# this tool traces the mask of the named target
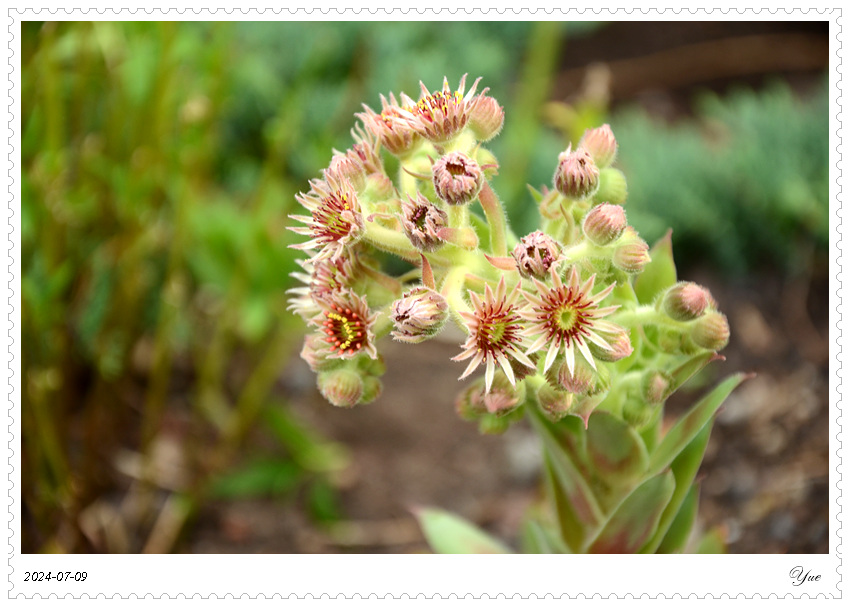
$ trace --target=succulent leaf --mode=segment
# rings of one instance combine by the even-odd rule
[[[644,268],[642,273],[635,279],[634,289],[640,304],[650,304],[663,291],[676,283],[677,277],[672,248],[672,229],[667,234],[654,244],[649,253],[651,260]]]
[[[422,508],[414,512],[429,544],[436,554],[504,554],[512,552],[506,546],[465,519],[441,509],[433,508]]]
[[[676,457],[671,466],[676,482],[676,489],[662,517],[657,531],[652,541],[645,547],[647,552],[655,552],[662,540],[666,541],[665,535],[674,523],[674,519],[678,517],[681,510],[701,464],[710,435],[713,424],[710,422],[699,432],[685,449]]]
[[[738,373],[726,379],[701,400],[668,431],[650,457],[650,473],[655,474],[668,467],[674,460],[712,418],[728,396],[737,386],[750,376],[748,374]]]
[[[675,481],[671,470],[650,478],[638,486],[617,508],[588,547],[587,553],[630,554],[637,553],[655,531],[659,520],[675,489]]]
[[[661,543],[655,552],[668,554],[681,553],[684,549],[690,536],[697,513],[699,498],[699,485],[692,485],[688,491]]]
[[[617,486],[632,487],[642,476],[648,467],[649,458],[642,440],[635,430],[622,420],[606,412],[596,412],[590,418],[587,431],[587,456],[597,476],[614,489],[615,495]]]

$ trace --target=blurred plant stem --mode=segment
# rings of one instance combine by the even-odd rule
[[[500,144],[504,151],[500,169],[502,181],[514,190],[506,194],[507,199],[516,199],[525,194],[525,182],[534,149],[538,142],[541,122],[540,117],[543,106],[548,99],[554,78],[559,52],[564,43],[565,35],[561,22],[539,22],[534,25],[528,40],[529,45],[522,64],[522,69],[515,99],[512,109],[510,127],[505,129],[504,140]]]
[[[150,445],[161,423],[172,365],[172,347],[170,341],[173,335],[175,318],[178,309],[184,305],[185,293],[183,271],[183,265],[187,218],[192,197],[188,191],[182,179],[172,200],[174,218],[160,308],[155,332],[152,369],[143,410],[140,447],[147,460],[150,456]],[[147,110],[151,113],[145,121],[139,122],[150,128],[141,137],[155,141],[166,140],[166,107],[163,100],[167,100],[169,95],[168,87],[174,73],[173,47],[175,36],[175,23],[163,24],[160,63],[155,81],[153,96],[156,102],[148,105]],[[152,161],[157,168],[174,159],[164,158],[160,147],[153,146],[156,155]]]

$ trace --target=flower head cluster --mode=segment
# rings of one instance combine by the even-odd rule
[[[538,228],[523,236],[511,232],[504,209],[489,180],[499,164],[484,144],[501,131],[505,110],[475,82],[467,91],[465,75],[455,90],[444,80],[441,90],[431,91],[423,83],[418,101],[402,93],[382,96],[380,113],[364,105],[351,149],[333,153],[321,179],[311,181],[309,192],[296,197],[309,214],[292,216],[303,225],[291,229],[307,239],[293,247],[309,253],[294,276],[303,284],[290,290],[290,308],[315,329],[303,345],[302,356],[317,374],[318,389],[331,403],[347,407],[373,400],[381,392],[378,376],[385,371],[378,352],[380,338],[389,335],[402,344],[418,344],[440,335],[452,320],[467,336],[453,360],[465,364],[460,380],[483,369],[483,375],[468,383],[457,403],[462,417],[477,419],[485,431],[500,431],[527,406],[536,406],[553,421],[574,414],[585,420],[599,406],[636,426],[647,422],[675,387],[676,368],[696,363],[728,343],[730,326],[711,295],[700,285],[655,277],[638,285],[641,273],[656,260],[667,269],[672,263],[669,244],[651,249],[628,222],[622,205],[628,194],[624,175],[614,165],[618,144],[608,124],[587,131],[578,143],[552,159],[555,171],[550,185],[532,192],[543,219]],[[398,174],[390,177],[385,167],[398,165]],[[397,157],[391,165],[384,162],[385,152]]]
[[[537,338],[529,348],[530,353],[546,348],[547,352],[544,364],[544,372],[550,367],[562,348],[570,373],[574,373],[577,350],[594,369],[596,364],[587,344],[593,343],[605,350],[611,350],[610,346],[599,333],[616,333],[622,329],[616,325],[600,319],[613,313],[618,306],[599,307],[599,302],[607,297],[614,288],[613,284],[594,295],[592,291],[595,281],[595,274],[581,284],[577,268],[571,267],[567,284],[563,283],[555,270],[551,271],[552,285],[548,286],[538,280],[533,280],[537,293],[522,293],[530,305],[524,312],[524,317],[531,323],[526,335]]]
[[[469,91],[465,94],[466,74],[461,78],[458,88],[452,92],[447,79],[444,79],[442,90],[432,92],[420,81],[421,94],[420,98],[415,104],[408,107],[405,114],[410,128],[430,141],[437,143],[443,143],[450,140],[466,126],[473,112],[486,91],[477,96],[475,94],[480,78],[475,81]]]
[[[345,249],[361,239],[364,227],[358,197],[349,179],[329,174],[325,180],[313,180],[309,194],[300,194],[295,198],[312,214],[308,216],[294,215],[290,218],[303,222],[307,227],[295,227],[289,228],[295,233],[309,236],[310,240],[294,246],[294,248],[317,251],[311,259],[315,261],[329,258],[334,261],[339,260]]]
[[[471,359],[460,379],[467,377],[481,364],[485,364],[485,382],[488,392],[492,384],[497,363],[511,382],[515,384],[515,378],[511,363],[511,358],[529,367],[534,367],[533,363],[522,350],[523,344],[522,331],[523,327],[518,304],[519,291],[514,290],[508,295],[504,278],[502,278],[494,291],[486,284],[483,299],[474,292],[470,292],[470,298],[473,305],[473,312],[459,312],[465,322],[470,335],[463,346],[463,352],[451,360],[460,361]]]

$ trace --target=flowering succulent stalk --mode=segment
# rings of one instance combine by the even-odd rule
[[[664,432],[664,401],[694,374],[716,359],[729,339],[729,323],[706,288],[677,279],[669,237],[650,248],[628,221],[622,207],[628,192],[625,175],[613,166],[618,144],[608,124],[587,131],[577,146],[552,159],[553,183],[531,192],[541,214],[539,226],[528,234],[514,234],[507,222],[504,208],[490,181],[499,161],[483,144],[501,131],[505,110],[474,83],[467,92],[465,75],[455,91],[445,82],[435,92],[422,84],[418,101],[402,93],[381,98],[381,113],[364,106],[351,149],[333,153],[321,179],[311,181],[309,191],[296,197],[309,214],[294,216],[302,225],[291,229],[308,239],[292,246],[308,254],[295,276],[305,285],[291,290],[290,308],[314,329],[305,339],[302,357],[317,374],[317,388],[334,406],[351,407],[374,401],[381,393],[381,340],[389,336],[410,346],[432,338],[453,322],[467,335],[454,356],[463,385],[455,405],[461,418],[478,422],[481,432],[502,432],[526,416],[541,439],[549,492],[548,512],[529,521],[524,546],[544,552],[650,552],[683,550],[694,515],[697,488],[694,481],[718,406],[745,377],[739,374],[724,381]],[[396,276],[387,269],[386,252],[416,266]],[[383,154],[395,155],[398,174],[387,174]]]

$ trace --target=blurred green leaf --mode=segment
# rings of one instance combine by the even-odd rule
[[[458,516],[443,510],[434,508],[423,508],[414,511],[429,544],[436,554],[503,554],[512,552],[506,546],[467,521]]]
[[[689,412],[680,418],[677,422],[665,435],[651,456],[650,461],[650,473],[656,474],[670,465],[682,450],[686,448],[712,418],[728,396],[740,383],[747,379],[750,375],[739,373],[728,378],[716,387],[691,408]]]
[[[325,523],[341,520],[342,514],[338,501],[338,494],[336,490],[322,479],[319,478],[310,483],[308,490],[308,507],[313,519]]]
[[[663,540],[667,541],[666,534],[680,514],[680,510],[685,507],[683,503],[687,497],[703,459],[713,425],[710,421],[699,432],[688,445],[676,458],[671,465],[671,469],[674,475],[676,483],[676,489],[660,520],[658,529],[653,539],[645,548],[645,552],[655,552]],[[675,545],[677,543],[675,538],[670,538],[669,542]],[[688,517],[686,513],[681,516]],[[679,523],[684,525],[684,520]]]
[[[588,553],[631,554],[638,552],[642,546],[652,535],[657,527],[658,522],[675,488],[673,473],[669,471],[653,477],[638,486],[617,508],[588,547]]]
[[[706,533],[699,542],[696,551],[697,554],[725,554],[728,552],[726,540],[726,534],[722,527],[714,527]]]
[[[666,533],[661,543],[654,552],[668,554],[683,552],[691,533],[696,518],[699,501],[699,485],[692,485],[689,489]]]
[[[564,554],[570,552],[569,548],[564,544],[562,539],[558,537],[557,532],[547,528],[536,521],[532,520],[527,520],[523,522],[521,530],[522,552],[525,554]]]
[[[596,529],[604,518],[601,509],[591,489],[574,461],[570,457],[554,435],[548,423],[536,409],[530,408],[533,413],[531,419],[534,426],[543,441],[544,461],[548,484],[555,504],[559,525],[565,541],[572,551],[578,552],[588,530]]]
[[[213,498],[234,499],[282,495],[291,493],[299,484],[303,478],[304,472],[294,461],[286,459],[274,459],[267,458],[256,460],[228,473],[212,479],[210,493]]]
[[[648,467],[649,458],[642,440],[635,430],[622,420],[606,412],[596,411],[589,419],[587,431],[587,454],[596,475],[608,485],[628,484],[639,479]]]

